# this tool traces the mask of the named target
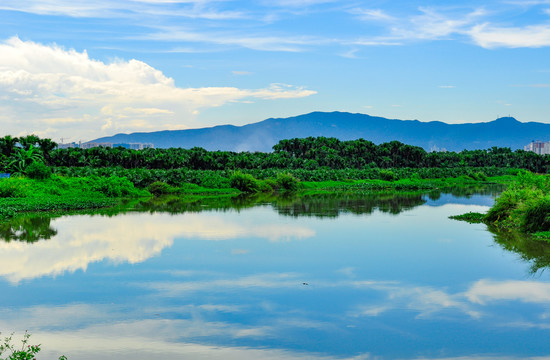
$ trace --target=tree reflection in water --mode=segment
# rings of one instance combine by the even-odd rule
[[[50,226],[52,216],[42,214],[40,215],[31,215],[21,216],[11,220],[12,221],[0,223],[0,238],[8,242],[13,241],[19,241],[31,243],[44,239],[49,239],[57,234],[57,231]]]
[[[533,239],[532,236],[514,231],[500,230],[492,226],[487,227],[494,235],[495,242],[505,250],[519,254],[520,258],[530,264],[530,273],[534,275],[539,272],[543,272],[546,268],[550,267],[550,243],[544,241]]]
[[[338,217],[341,213],[370,214],[376,210],[393,214],[397,214],[425,203],[422,193],[388,192],[370,192],[368,193],[331,193],[308,195],[299,195],[290,193],[277,195],[269,194],[260,194],[252,196],[190,197],[163,197],[127,203],[114,208],[84,211],[74,211],[66,213],[53,213],[27,214],[14,218],[7,222],[0,223],[0,238],[6,241],[18,241],[35,242],[42,239],[46,240],[56,235],[57,231],[50,226],[51,219],[64,215],[79,214],[110,216],[131,212],[139,212],[179,214],[189,212],[199,212],[207,210],[226,211],[236,211],[260,205],[270,205],[280,214],[284,216],[291,216]]]

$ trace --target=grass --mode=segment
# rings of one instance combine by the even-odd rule
[[[510,231],[515,231],[525,234],[531,234],[533,239],[550,241],[550,176],[521,171],[509,186],[496,200],[494,204],[486,214],[475,214],[471,213],[453,217],[454,219],[472,222],[483,222],[495,228]]]
[[[21,212],[52,211],[63,212],[110,207],[120,204],[123,199],[148,198],[152,196],[171,195],[200,198],[201,197],[236,196],[244,192],[257,191],[266,193],[295,191],[299,194],[352,192],[363,193],[382,190],[397,191],[411,191],[445,189],[491,183],[504,183],[509,180],[510,176],[490,178],[484,181],[476,180],[466,176],[443,179],[423,179],[417,178],[394,180],[351,180],[339,181],[301,182],[291,175],[284,173],[272,179],[257,180],[247,174],[241,174],[252,187],[243,186],[238,182],[234,182],[242,189],[222,187],[226,182],[211,184],[212,188],[190,183],[183,183],[176,186],[159,181],[152,183],[145,189],[136,188],[133,183],[124,177],[91,175],[83,177],[69,177],[58,175],[42,180],[38,180],[21,177],[14,177],[7,179],[0,179],[0,220],[11,218]]]
[[[118,178],[67,178],[56,176],[49,179],[41,180],[36,180],[20,177],[0,180],[0,220],[10,218],[21,212],[40,211],[59,211],[102,208],[115,205],[121,197],[136,197],[150,195],[147,191],[134,188],[133,184],[124,179]]]
[[[386,190],[412,191],[419,190],[425,190],[444,189],[484,184],[509,184],[512,180],[514,176],[505,176],[491,177],[481,181],[464,176],[456,178],[428,179],[411,178],[409,179],[402,179],[394,181],[380,180],[355,180],[339,181],[301,182],[299,186],[300,190],[321,190],[344,191]]]
[[[63,213],[68,213],[76,211],[118,207],[131,207],[127,199],[146,199],[151,198],[153,194],[158,196],[168,194],[188,197],[194,199],[204,197],[235,196],[240,194],[240,190],[228,188],[223,189],[215,188],[206,188],[193,184],[187,184],[177,187],[162,183],[158,183],[150,187],[152,191],[137,188],[125,178],[112,176],[108,177],[91,176],[87,177],[67,177],[55,175],[50,178],[42,180],[36,180],[23,177],[14,177],[7,179],[0,179],[0,221],[12,218],[18,214],[32,212],[53,211]]]

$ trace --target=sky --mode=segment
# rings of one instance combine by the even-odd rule
[[[363,0],[252,0],[1,0],[0,5],[0,135],[20,136],[32,133],[59,142],[88,141],[99,137],[123,133],[208,127],[224,124],[242,125],[270,118],[288,117],[316,111],[345,111],[406,120],[439,121],[450,123],[485,122],[509,115],[523,122],[550,122],[550,0],[405,1]]]

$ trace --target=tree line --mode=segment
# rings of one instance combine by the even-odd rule
[[[466,150],[459,152],[427,152],[421,147],[404,144],[398,141],[387,142],[377,145],[370,141],[363,139],[344,141],[335,138],[317,137],[299,138],[284,140],[275,145],[271,153],[255,152],[210,151],[197,147],[189,149],[178,148],[133,150],[120,147],[116,148],[98,147],[87,149],[75,148],[57,149],[57,144],[49,139],[42,139],[33,135],[17,138],[8,135],[0,139],[0,172],[25,172],[28,166],[36,162],[55,168],[60,167],[89,167],[94,168],[121,167],[127,169],[156,169],[223,170],[227,171],[243,169],[301,169],[308,170],[331,169],[335,170],[354,169],[437,168],[492,167],[525,169],[539,173],[547,173],[550,166],[550,156],[506,148],[494,147],[484,150]]]

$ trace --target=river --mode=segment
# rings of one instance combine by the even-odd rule
[[[106,359],[522,359],[550,357],[550,277],[545,270],[550,252],[545,244],[528,245],[510,235],[496,235],[484,225],[454,221],[447,217],[471,211],[485,212],[493,202],[495,191],[472,193],[318,195],[269,199],[229,199],[186,202],[176,199],[138,204],[129,211],[105,211],[93,214],[79,213],[60,216],[32,215],[2,226],[0,248],[0,329],[3,335],[30,330],[32,343],[42,343],[41,360],[55,359],[63,353],[71,360]]]

